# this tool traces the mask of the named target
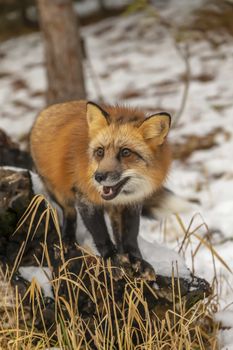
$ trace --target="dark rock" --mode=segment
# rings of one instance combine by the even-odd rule
[[[30,180],[28,173],[28,171],[20,172],[16,172],[9,170],[5,170],[4,168],[0,168],[0,232],[0,257],[5,260],[7,260],[6,252],[8,251],[8,244],[20,218],[29,204],[32,197],[32,194]]]
[[[34,195],[32,187],[30,172],[28,170],[22,171],[16,171],[3,168],[5,167],[0,168],[0,247],[0,254],[8,264],[13,266],[16,258],[21,248],[24,246],[24,253],[21,260],[21,265],[37,265],[37,259],[40,261],[43,254],[43,246],[39,243],[43,242],[45,229],[43,221],[37,229],[33,240],[32,236],[28,236],[29,228],[31,223],[30,218],[18,229],[18,222],[27,209]],[[45,208],[44,202],[40,204],[37,211],[31,228],[31,232],[34,233],[37,223]],[[55,236],[51,234],[48,239],[49,243]],[[55,232],[54,228],[51,227],[51,231]]]
[[[2,130],[0,128],[0,166],[6,165],[11,166],[19,167],[28,169],[32,169],[33,163],[29,153],[25,151],[20,150],[19,146],[11,140],[7,134]]]

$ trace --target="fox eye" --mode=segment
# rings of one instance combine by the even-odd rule
[[[97,148],[95,151],[95,155],[99,157],[103,157],[104,155],[104,149],[101,147]]]
[[[132,151],[131,150],[127,148],[123,148],[122,150],[121,148],[120,155],[123,157],[127,157],[131,155]]]

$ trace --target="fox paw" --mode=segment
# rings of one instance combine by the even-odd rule
[[[126,272],[130,269],[131,269],[131,265],[127,255],[125,254],[115,254],[112,258],[111,256],[110,263],[111,273],[114,280],[119,280],[123,278]]]
[[[155,281],[156,279],[156,275],[153,267],[146,261],[141,258],[130,256],[129,259],[132,265],[131,265],[134,271],[135,275],[135,277],[145,279],[143,280],[150,281]]]

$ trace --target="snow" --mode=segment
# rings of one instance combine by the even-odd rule
[[[219,333],[219,341],[221,349],[222,350],[233,350],[233,329],[228,329],[224,330],[221,330]]]
[[[80,1],[76,3],[74,3],[74,6],[75,10],[79,16],[86,16],[91,14],[89,13],[94,13],[99,10],[100,10],[100,1],[96,0],[90,0],[88,1]],[[121,8],[121,7],[129,4],[130,2],[130,0],[118,0],[117,2],[113,0],[106,0],[102,2],[106,7],[107,8]]]
[[[155,241],[149,242],[145,238],[144,240],[140,235],[138,241],[143,258],[147,260],[154,268],[158,275],[168,276],[172,276],[173,271],[174,273],[174,277],[178,277],[177,276],[189,279],[190,277],[190,272],[187,268],[184,261],[176,252],[172,250],[167,248],[167,247],[157,243]]]
[[[0,75],[5,74],[1,80],[0,91],[0,127],[7,131],[10,130],[10,134],[13,140],[19,141],[21,137],[28,133],[33,123],[33,121],[38,111],[44,107],[44,93],[46,85],[45,71],[43,64],[43,47],[41,42],[41,38],[39,34],[30,34],[1,43],[0,47],[0,51],[3,55],[0,66]],[[9,123],[11,124],[9,129]]]
[[[52,277],[52,276],[51,272],[49,268],[36,267],[32,266],[30,267],[26,266],[24,267],[20,267],[19,269],[19,273],[20,273],[22,277],[31,282],[34,278],[37,281],[42,289],[45,296],[53,298],[53,295],[49,281]]]
[[[215,314],[215,319],[217,322],[221,322],[223,327],[233,327],[233,310],[225,310],[223,311],[219,311],[219,312]]]
[[[166,186],[185,198],[194,198],[200,201],[200,205],[179,216],[186,230],[191,225],[189,232],[195,231],[198,236],[210,240],[216,251],[233,271],[233,164],[232,160],[233,148],[233,97],[232,82],[233,62],[232,58],[233,50],[232,37],[226,32],[212,34],[212,41],[205,36],[193,38],[191,34],[187,40],[190,54],[191,78],[187,102],[178,127],[172,129],[170,136],[172,142],[184,142],[189,135],[205,136],[217,128],[219,131],[215,139],[216,145],[207,150],[194,151],[192,155],[184,161],[174,161]],[[89,59],[85,64],[88,98],[97,101],[101,92],[107,102],[118,102],[146,108],[148,114],[163,110],[167,111],[175,115],[180,106],[184,84],[182,77],[185,73],[185,64],[174,45],[175,34],[163,26],[155,18],[140,14],[110,18],[82,29]],[[20,141],[22,136],[28,133],[38,111],[43,108],[46,85],[42,42],[39,34],[35,33],[0,43],[1,62],[0,69],[0,127],[6,130],[14,140]],[[171,254],[171,250],[177,252],[184,237],[184,232],[175,216],[168,218],[161,223],[142,219],[140,230],[140,245],[144,255],[149,257],[157,270],[161,269],[169,273],[167,266],[172,262],[179,261],[179,270],[186,273],[182,260],[177,253]],[[191,234],[189,244],[183,253],[187,266],[200,276],[206,279],[211,283],[217,270],[217,278],[221,286],[218,290],[220,310],[221,320],[229,321],[233,298],[233,276],[203,243],[196,252],[193,265],[192,253],[196,250],[201,241]],[[194,2],[172,0],[168,2],[156,1],[157,11],[176,29],[180,22],[190,23],[194,9],[205,5],[206,1],[199,0]],[[230,323],[231,328],[222,330],[220,336],[222,349],[233,349],[233,327]],[[80,240],[94,249],[91,239],[84,230]],[[97,78],[97,89],[90,66],[90,62]],[[163,266],[163,259],[169,263]],[[210,233],[207,237],[207,226]],[[207,76],[206,80],[200,77]]]

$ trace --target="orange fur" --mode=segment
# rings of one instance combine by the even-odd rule
[[[125,203],[106,201],[100,196],[98,188],[94,185],[93,175],[99,166],[107,170],[115,167],[115,153],[119,147],[127,147],[137,151],[144,156],[145,162],[140,162],[135,155],[129,157],[122,160],[122,170],[135,172],[145,178],[145,183],[149,182],[151,190],[145,195],[148,196],[161,187],[167,175],[171,161],[170,150],[166,137],[163,120],[159,124],[155,132],[153,128],[155,124],[150,125],[153,121],[145,121],[145,115],[141,110],[120,106],[102,106],[103,110],[107,112],[109,116],[108,122],[101,118],[101,113],[92,106],[87,114],[87,101],[74,101],[54,105],[47,108],[40,113],[33,127],[31,134],[31,153],[38,171],[49,190],[54,196],[60,205],[68,211],[75,203],[75,195],[73,190],[75,186],[91,203],[103,205],[116,205]],[[106,156],[100,164],[93,155],[94,149],[100,144],[106,147]]]

